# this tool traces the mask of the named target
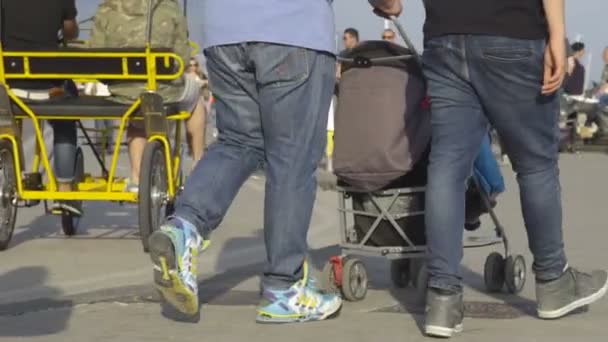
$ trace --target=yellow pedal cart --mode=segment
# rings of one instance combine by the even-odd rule
[[[143,248],[147,250],[147,240],[152,231],[156,230],[166,215],[171,213],[174,200],[183,180],[181,168],[182,122],[190,117],[190,113],[180,111],[180,103],[164,103],[162,97],[155,93],[158,82],[176,80],[183,74],[185,64],[178,55],[169,50],[150,48],[150,43],[140,49],[58,49],[54,51],[3,51],[0,47],[0,251],[7,248],[14,230],[18,208],[55,200],[132,202],[139,204],[139,227]],[[120,152],[120,140],[115,144],[109,169],[106,167],[84,129],[81,120],[119,120],[118,139],[122,139],[123,134],[130,120],[143,120],[148,140],[141,167],[139,194],[125,192],[126,180],[115,176]],[[32,101],[17,97],[8,84],[14,80],[46,80],[50,79],[87,79],[108,82],[130,82],[137,81],[147,83],[147,89],[138,100],[131,104],[121,104],[97,97],[83,96],[58,100]],[[81,129],[102,169],[101,175],[92,175],[85,170],[84,156],[81,149],[77,149],[74,191],[60,193],[43,138],[42,123],[47,120],[74,120]],[[21,133],[23,120],[30,120],[34,128],[36,147],[30,169],[26,171]],[[80,219],[67,212],[56,212],[61,218],[62,229],[66,235],[75,235]],[[174,139],[170,139],[168,126],[171,121],[176,122]],[[150,28],[147,41],[150,42]]]

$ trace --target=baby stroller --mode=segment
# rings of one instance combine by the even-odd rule
[[[341,61],[343,70],[335,118],[334,153],[334,172],[338,179],[336,188],[339,196],[339,218],[342,254],[331,258],[324,267],[322,275],[324,287],[331,291],[340,291],[346,300],[359,301],[366,297],[368,280],[365,264],[354,256],[381,256],[391,260],[391,276],[395,287],[405,287],[412,283],[421,296],[425,290],[428,278],[424,261],[425,249],[424,207],[427,161],[430,142],[430,118],[425,83],[420,66],[420,60],[399,22],[393,20],[408,48],[384,41],[364,42]],[[481,160],[476,166],[467,195],[467,223],[485,212],[489,213],[495,228],[495,236],[467,238],[464,245],[468,248],[503,244],[505,257],[499,253],[491,253],[486,260],[484,275],[487,290],[494,292],[501,291],[505,286],[512,293],[519,293],[524,287],[526,276],[526,265],[523,257],[511,255],[506,234],[493,210],[492,185],[496,182],[482,176],[486,164]],[[490,148],[488,138],[484,156],[496,163]],[[502,181],[497,164],[495,170]]]

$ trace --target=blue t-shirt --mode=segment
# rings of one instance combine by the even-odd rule
[[[204,48],[214,46],[250,42],[261,42],[282,44],[335,53],[335,28],[332,4],[333,0],[202,0],[202,14],[203,44]]]

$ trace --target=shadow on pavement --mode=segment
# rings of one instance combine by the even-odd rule
[[[43,204],[40,204],[37,210],[32,208],[28,209],[30,216],[34,209],[39,216],[29,223],[16,228],[9,248],[13,248],[21,244],[34,239],[66,239],[97,240],[135,240],[139,239],[139,235],[137,223],[137,207],[132,205],[127,205],[121,206],[118,204],[107,202],[87,202],[83,203],[84,209],[84,215],[80,222],[76,235],[69,238],[63,234],[61,227],[61,218],[58,216],[44,214]],[[17,215],[27,215],[22,211]]]
[[[68,300],[57,300],[48,298],[56,298],[61,295],[61,291],[57,289],[43,286],[49,274],[46,269],[39,267],[24,267],[0,275],[0,297],[10,294],[3,294],[1,290],[1,284],[11,284],[19,283],[22,288],[34,288],[45,293],[46,299],[41,299],[16,303],[0,304],[0,337],[18,337],[51,335],[65,330],[68,322],[72,313],[72,301]],[[17,317],[33,312],[49,310],[50,309],[56,309],[52,315],[48,315],[48,319],[43,321],[35,320],[41,323],[37,325],[31,324],[34,320],[22,319]]]

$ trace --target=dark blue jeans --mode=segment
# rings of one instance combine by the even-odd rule
[[[459,269],[463,253],[462,243],[465,201],[465,183],[471,172],[476,155],[490,124],[496,129],[511,160],[520,188],[520,199],[530,247],[534,257],[533,269],[538,280],[551,280],[560,276],[567,264],[563,243],[561,194],[559,178],[558,159],[559,130],[558,125],[559,106],[557,95],[542,96],[544,41],[522,40],[501,37],[474,35],[453,35],[432,39],[426,42],[423,58],[425,74],[428,80],[432,107],[432,146],[429,168],[429,179],[426,198],[426,220],[430,287],[459,291],[462,287]]]
[[[186,182],[184,191],[176,202],[176,216],[194,224],[205,238],[218,226],[239,190],[252,173],[264,165],[266,174],[264,230],[268,264],[264,274],[263,283],[266,288],[285,288],[302,278],[302,265],[307,253],[307,237],[317,186],[315,174],[326,143],[327,118],[335,79],[335,58],[328,54],[301,48],[261,43],[250,43],[209,48],[206,52],[211,91],[216,99],[218,141],[210,147]]]

